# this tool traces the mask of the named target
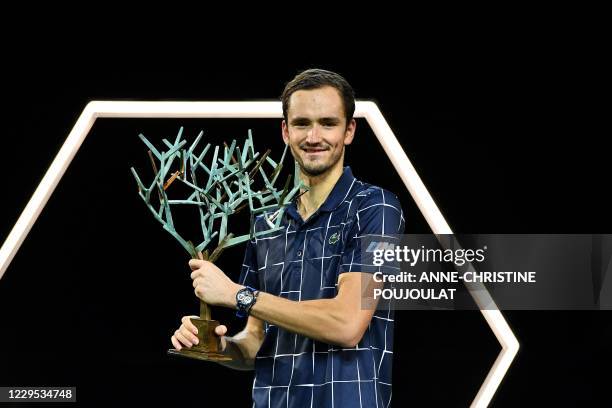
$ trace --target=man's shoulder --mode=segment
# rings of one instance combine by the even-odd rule
[[[358,210],[362,210],[371,206],[380,204],[389,205],[396,208],[401,211],[401,205],[398,196],[392,192],[379,186],[360,181],[356,179],[355,185],[349,195],[350,200],[355,201],[352,203]]]
[[[361,183],[357,190],[353,194],[346,215],[346,222],[354,222],[361,232],[359,233],[374,233],[374,231],[393,233],[403,233],[405,222],[402,208],[398,196],[394,193],[379,186],[365,183]]]

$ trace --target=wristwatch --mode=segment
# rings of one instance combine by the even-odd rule
[[[249,312],[252,307],[256,302],[257,296],[259,292],[252,287],[246,286],[238,291],[236,295],[236,303],[237,309],[236,316],[242,318],[248,316]]]

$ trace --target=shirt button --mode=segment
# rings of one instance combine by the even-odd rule
[[[302,251],[300,250],[298,250],[297,255],[299,257],[303,256],[302,255]]]

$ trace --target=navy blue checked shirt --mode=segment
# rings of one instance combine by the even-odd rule
[[[330,298],[337,296],[338,275],[345,272],[374,272],[380,270],[362,257],[358,241],[360,237],[404,233],[404,220],[400,203],[395,195],[379,187],[361,182],[354,177],[349,167],[345,167],[342,175],[321,207],[305,222],[299,214],[295,202],[287,208],[282,221],[283,229],[254,239],[248,242],[239,283],[294,301]],[[265,322],[265,338],[255,360],[255,375],[252,394],[254,407],[386,407],[390,406],[393,345],[393,310],[388,308],[376,311],[359,344],[353,348],[344,348],[314,340]],[[261,215],[255,222],[255,231],[270,229]]]

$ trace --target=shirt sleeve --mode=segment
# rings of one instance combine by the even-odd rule
[[[352,272],[361,272],[372,273],[376,272],[391,273],[397,273],[399,266],[396,262],[385,262],[381,265],[376,265],[374,254],[374,248],[389,248],[389,245],[397,245],[400,241],[399,235],[404,233],[405,222],[402,209],[398,198],[392,193],[380,188],[371,188],[367,196],[360,203],[353,222],[346,237],[346,243],[342,258],[342,264],[339,273]]]
[[[258,272],[257,255],[255,240],[249,240],[246,247],[244,259],[242,264],[241,271],[239,279],[239,283],[245,286],[249,286],[257,290],[261,289],[260,288]]]

